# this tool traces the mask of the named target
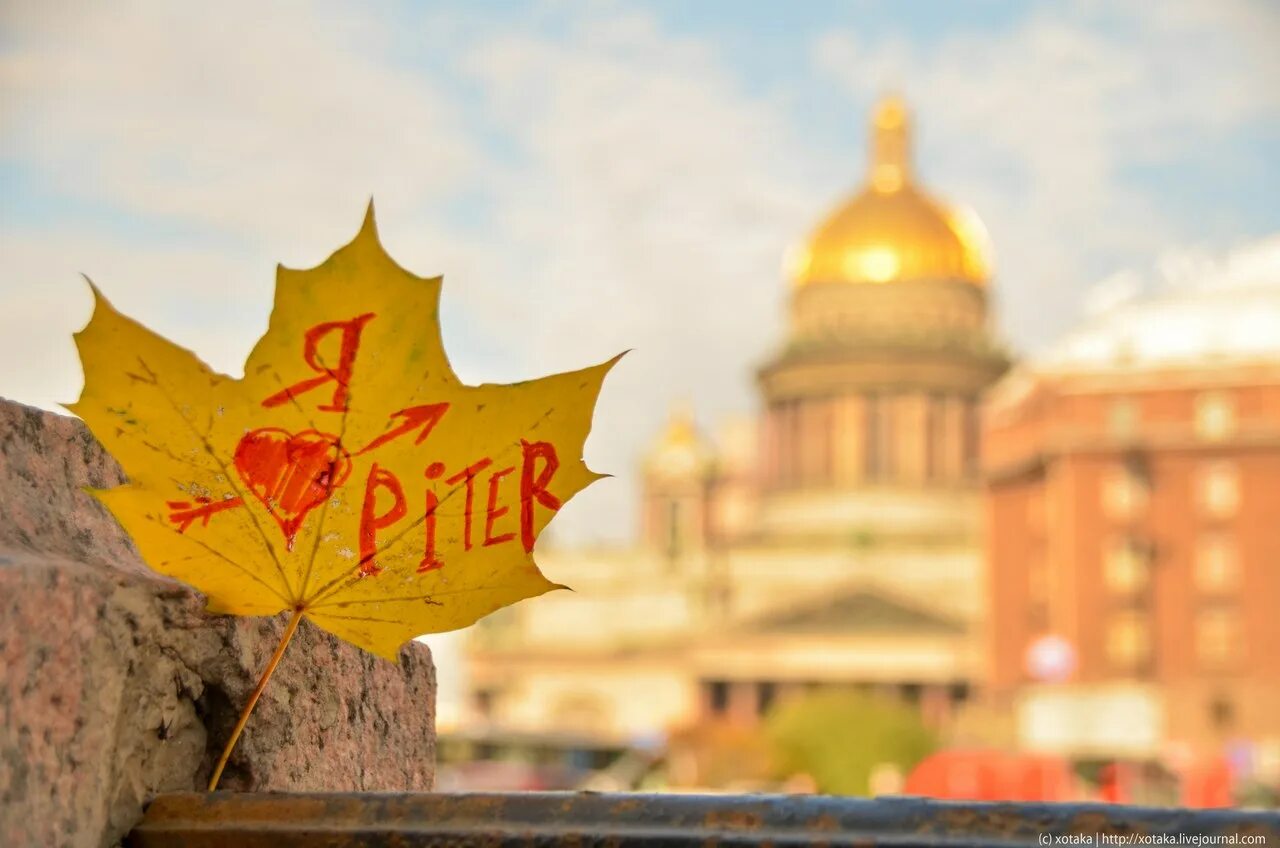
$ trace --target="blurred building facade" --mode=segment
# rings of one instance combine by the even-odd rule
[[[757,372],[762,414],[727,425],[714,444],[697,431],[691,411],[677,411],[643,461],[642,534],[633,550],[539,550],[543,570],[577,589],[504,610],[474,630],[468,641],[471,722],[516,731],[574,730],[598,736],[636,738],[719,718],[754,723],[775,700],[816,685],[855,685],[890,693],[917,705],[929,722],[942,725],[968,694],[982,663],[978,623],[984,618],[979,487],[980,396],[1008,367],[988,321],[990,262],[981,225],[971,213],[939,203],[922,188],[911,167],[909,117],[902,101],[888,97],[874,112],[866,183],[826,219],[789,261],[791,300],[787,340]]]
[[[1236,772],[1280,781],[1280,428],[1280,287],[1175,292],[1132,302],[1096,318],[1040,358],[1019,367],[991,392],[985,425],[986,517],[989,557],[989,693],[996,704],[1016,712],[1020,745],[1081,758],[1126,757],[1176,764],[1208,756],[1229,757]]]

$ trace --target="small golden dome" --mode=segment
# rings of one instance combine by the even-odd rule
[[[649,450],[644,463],[646,472],[651,476],[673,478],[699,475],[705,472],[713,460],[713,453],[709,444],[703,439],[696,426],[691,408],[685,404],[679,404],[671,410],[664,430]]]
[[[822,224],[807,244],[789,258],[790,273],[797,284],[820,282],[880,283],[926,279],[958,279],[982,286],[990,276],[985,231],[976,216],[966,210],[953,209],[932,198],[913,182],[910,157],[910,121],[903,99],[893,96],[881,100],[872,119],[870,161],[866,185]]]

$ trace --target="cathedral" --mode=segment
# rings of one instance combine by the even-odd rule
[[[851,197],[828,215],[788,260],[790,307],[786,337],[779,350],[758,352],[759,413],[754,419],[729,422],[713,441],[698,431],[688,409],[674,413],[642,462],[641,535],[632,549],[552,549],[538,553],[544,571],[575,588],[499,612],[471,632],[466,650],[471,677],[467,721],[512,731],[571,731],[623,742],[715,720],[753,723],[779,699],[808,688],[837,685],[862,687],[910,702],[934,727],[945,728],[982,674],[984,605],[979,478],[979,397],[1010,365],[990,321],[991,263],[982,224],[970,211],[941,202],[925,189],[912,166],[910,114],[899,98],[880,101],[872,117],[866,179]]]

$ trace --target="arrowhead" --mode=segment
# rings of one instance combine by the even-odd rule
[[[408,432],[421,427],[421,431],[415,440],[415,444],[421,444],[429,435],[449,407],[449,403],[436,403],[410,407],[392,414],[395,417],[404,418],[403,431]]]
[[[392,413],[390,417],[394,419],[401,419],[401,423],[383,434],[360,450],[357,454],[364,454],[396,438],[422,428],[415,440],[414,444],[421,444],[430,434],[449,407],[449,403],[435,403],[409,407]]]

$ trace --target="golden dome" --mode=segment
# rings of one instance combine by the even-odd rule
[[[696,426],[691,408],[685,404],[679,404],[671,410],[664,430],[650,449],[645,459],[645,469],[651,475],[669,478],[695,476],[706,471],[713,459],[712,449],[703,439]]]
[[[927,279],[958,279],[982,286],[989,276],[985,230],[976,216],[965,210],[951,208],[928,196],[914,181],[911,169],[909,116],[901,97],[886,97],[878,105],[872,121],[870,159],[867,183],[854,197],[834,212],[817,230],[813,237],[789,259],[790,273],[796,283],[827,282],[877,283]]]

